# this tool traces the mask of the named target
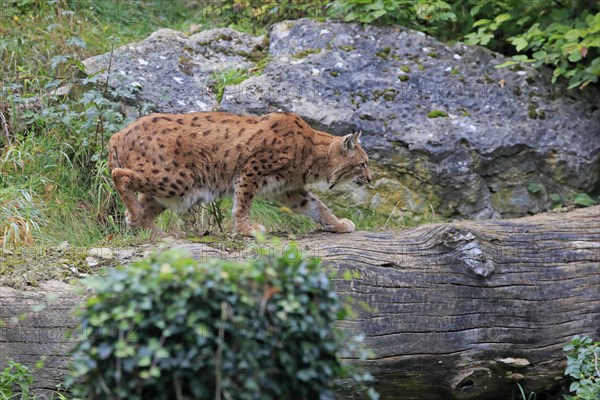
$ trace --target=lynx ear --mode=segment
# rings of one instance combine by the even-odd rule
[[[346,151],[354,150],[358,144],[361,133],[361,131],[357,131],[359,132],[354,132],[351,134],[344,136],[342,143],[342,148]]]

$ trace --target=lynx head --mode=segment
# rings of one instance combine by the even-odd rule
[[[361,186],[371,181],[372,176],[369,170],[369,160],[364,150],[360,147],[359,140],[361,133],[360,131],[345,136],[336,140],[331,146],[330,151],[330,158],[332,169],[328,179],[330,189],[340,182],[350,181]]]

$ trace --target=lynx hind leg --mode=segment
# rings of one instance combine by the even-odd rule
[[[233,198],[233,208],[232,212],[234,221],[234,231],[238,234],[244,236],[252,236],[257,233],[266,233],[266,227],[256,223],[251,223],[249,214],[251,205],[255,190],[251,181],[242,179],[241,182],[236,185]]]
[[[318,224],[322,226],[324,230],[337,233],[349,233],[354,231],[355,227],[353,222],[345,218],[339,219],[330,211],[328,207],[313,194],[305,190],[298,190],[300,191],[290,192],[284,195],[279,198],[286,206],[299,213],[310,217]]]
[[[165,207],[158,203],[153,196],[142,193],[140,193],[138,197],[138,201],[142,207],[143,211],[142,219],[140,224],[142,227],[151,230],[152,236],[159,237],[165,236],[164,232],[154,224],[155,218],[162,213],[165,209]]]

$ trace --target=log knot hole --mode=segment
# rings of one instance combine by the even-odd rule
[[[453,380],[451,387],[454,399],[477,399],[482,393],[486,391],[492,375],[490,370],[486,368],[478,368],[459,375]]]
[[[452,250],[450,254],[453,263],[459,265],[463,266],[470,272],[481,278],[488,278],[494,274],[495,270],[494,262],[487,258],[477,237],[471,231],[465,231],[452,227],[447,227],[442,235],[442,242],[445,247]]]

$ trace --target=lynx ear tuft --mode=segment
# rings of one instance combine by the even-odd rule
[[[343,149],[346,151],[354,150],[359,142],[360,134],[361,136],[361,131],[357,131],[359,132],[354,132],[348,135],[344,136],[342,143]]]

